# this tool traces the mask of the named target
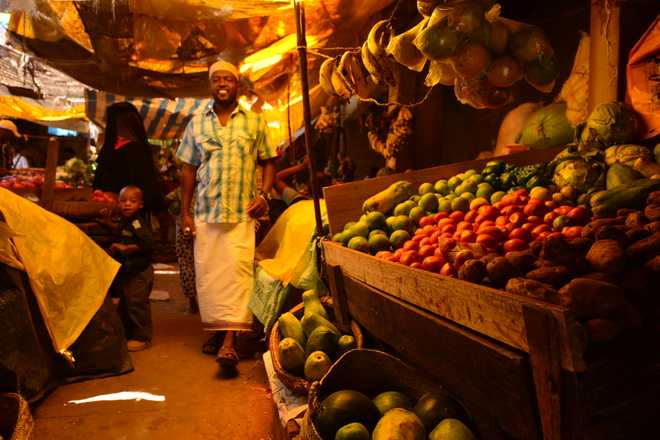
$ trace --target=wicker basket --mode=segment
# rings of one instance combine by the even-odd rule
[[[272,358],[274,370],[281,382],[293,392],[297,394],[308,394],[311,382],[301,377],[292,374],[288,372],[282,367],[279,352],[279,344],[281,340],[278,321],[272,328],[269,340],[269,348]],[[351,320],[350,329],[355,339],[357,348],[362,348],[364,343],[362,332],[357,324]],[[334,315],[332,307],[332,297],[320,297],[321,301],[332,319]],[[303,304],[301,303],[288,311],[299,319],[303,317],[304,309]]]
[[[324,377],[319,381],[314,382],[310,389],[308,401],[308,409],[304,417],[301,429],[301,440],[323,440],[316,430],[313,421],[323,399],[334,392],[342,390],[356,390],[372,398],[385,390],[397,390],[416,400],[429,391],[450,394],[441,387],[427,379],[412,367],[393,356],[381,351],[368,349],[355,349],[349,351],[339,358]]]
[[[0,436],[7,440],[27,440],[31,439],[34,426],[34,422],[27,403],[20,395],[11,393],[0,394]]]

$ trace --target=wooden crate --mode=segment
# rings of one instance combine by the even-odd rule
[[[482,438],[552,439],[625,438],[632,426],[646,433],[642,415],[660,407],[660,373],[660,359],[656,349],[650,359],[638,356],[647,342],[640,342],[637,348],[622,356],[629,361],[630,377],[641,377],[649,385],[626,391],[615,366],[616,360],[602,360],[597,369],[585,357],[584,331],[568,310],[562,307],[386,261],[325,241],[323,245],[325,262],[339,320],[354,319],[375,337],[388,343],[399,356],[426,369],[480,415]],[[331,231],[339,231],[346,222],[360,218],[362,201],[395,181],[406,179],[416,185],[448,177],[472,168],[479,169],[488,161],[471,161],[356,183],[326,188],[325,195]],[[558,150],[543,150],[508,156],[505,161],[522,165],[550,160]],[[602,414],[618,417],[622,425],[615,429],[616,422]]]

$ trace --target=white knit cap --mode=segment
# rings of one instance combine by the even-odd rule
[[[16,126],[12,121],[4,119],[3,119],[1,120],[0,121],[0,129],[5,129],[12,132],[13,134],[16,138],[20,138],[22,137],[18,130]]]
[[[231,73],[238,81],[239,77],[239,72],[238,68],[234,65],[230,63],[223,60],[219,60],[210,66],[209,71],[209,78],[211,78],[214,72],[219,71],[225,71]]]

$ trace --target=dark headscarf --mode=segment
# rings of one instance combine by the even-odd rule
[[[106,128],[103,146],[98,157],[98,165],[94,181],[94,188],[117,193],[125,186],[134,185],[142,189],[146,211],[153,211],[160,207],[161,198],[158,189],[157,173],[154,164],[151,146],[148,142],[146,131],[140,114],[132,104],[125,102],[120,102],[106,108]],[[131,137],[131,142],[118,149],[115,148],[118,130],[120,124]]]

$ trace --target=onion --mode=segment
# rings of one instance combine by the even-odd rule
[[[488,48],[493,52],[497,54],[502,54],[506,52],[508,44],[509,38],[509,32],[505,25],[500,22],[496,21],[490,24],[490,36],[488,44]]]
[[[487,78],[490,84],[496,87],[509,87],[518,81],[523,78],[523,71],[519,63],[510,56],[505,56],[495,60],[491,65],[487,73]]]
[[[458,50],[453,60],[456,72],[466,78],[473,78],[483,73],[491,62],[491,54],[481,45],[474,43],[467,43]]]
[[[552,56],[554,52],[546,36],[539,28],[533,27],[529,27],[513,35],[510,44],[512,54],[518,59],[524,62],[528,62],[543,58]]]

